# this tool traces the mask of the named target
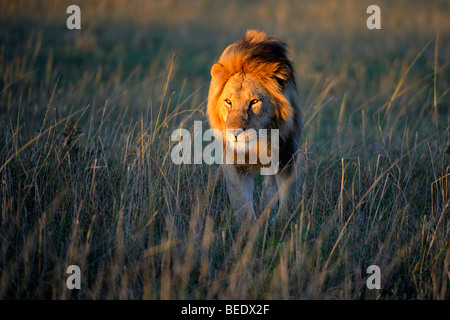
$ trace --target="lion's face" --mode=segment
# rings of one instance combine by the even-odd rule
[[[274,106],[270,94],[264,86],[251,74],[237,73],[228,80],[224,88],[219,101],[220,111],[224,126],[223,130],[225,135],[227,145],[237,150],[243,149],[246,147],[250,147],[259,139],[265,139],[268,137],[261,137],[259,129],[271,129],[274,115]]]

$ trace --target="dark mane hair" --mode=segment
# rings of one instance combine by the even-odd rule
[[[276,81],[279,87],[280,91],[284,90],[289,80],[295,81],[294,76],[294,68],[292,63],[287,57],[286,44],[280,40],[267,36],[263,31],[255,30],[249,30],[244,37],[237,42],[229,46],[223,53],[220,58],[218,63],[223,66],[224,71],[228,73],[230,77],[234,74],[240,72],[253,74],[262,80],[272,79]]]

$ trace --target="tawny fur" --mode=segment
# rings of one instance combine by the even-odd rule
[[[293,181],[298,182],[298,177],[293,177],[298,162],[297,156],[302,125],[301,113],[298,104],[293,64],[287,57],[285,44],[279,40],[269,37],[263,31],[250,30],[242,39],[226,48],[217,63],[212,66],[211,73],[212,78],[209,91],[207,111],[211,128],[219,129],[224,133],[229,129],[262,129],[279,129],[280,137],[279,147],[280,159],[280,170],[275,177],[265,177],[263,194],[268,193],[270,197],[277,193],[279,201],[285,200],[288,192]],[[224,164],[223,168],[230,199],[237,210],[243,208],[255,216],[253,205],[253,179],[251,175],[255,172],[250,165]],[[252,108],[251,101],[259,101]],[[232,102],[231,106],[223,101]]]

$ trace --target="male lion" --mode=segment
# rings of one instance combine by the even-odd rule
[[[297,96],[293,65],[286,55],[286,46],[283,42],[267,36],[263,31],[249,30],[243,38],[227,47],[216,64],[211,69],[212,78],[209,91],[207,111],[211,128],[220,130],[224,138],[224,153],[232,151],[234,160],[238,153],[244,153],[248,161],[250,149],[260,148],[265,142],[270,152],[279,152],[276,174],[264,176],[261,206],[273,205],[278,201],[278,214],[284,206],[293,185],[298,193],[300,183],[297,170],[299,141],[302,127],[301,113],[297,101]],[[253,203],[254,177],[262,165],[259,161],[255,164],[224,161],[222,166],[231,203],[235,211],[240,211],[256,218]],[[259,129],[278,129],[279,139],[277,146],[271,138],[271,134],[258,134]]]

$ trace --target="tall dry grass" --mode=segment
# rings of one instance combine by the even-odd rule
[[[0,191],[0,298],[7,299],[334,299],[449,299],[449,178],[449,155],[445,153],[449,124],[449,6],[447,2],[381,1],[383,30],[372,32],[365,28],[367,2],[233,1],[226,4],[203,1],[182,2],[170,1],[81,1],[83,30],[65,30],[66,1],[1,1],[0,6]],[[235,40],[248,28],[261,28],[287,41],[297,70],[301,103],[306,118],[302,146],[302,198],[296,199],[297,209],[273,224],[269,212],[263,212],[256,223],[240,225],[233,219],[219,167],[203,165],[174,165],[170,158],[170,132],[181,126],[190,129],[194,120],[204,120],[210,67],[228,42]],[[75,263],[82,271],[82,290],[67,290],[65,269]],[[366,268],[373,264],[380,266],[382,290],[368,290]]]

